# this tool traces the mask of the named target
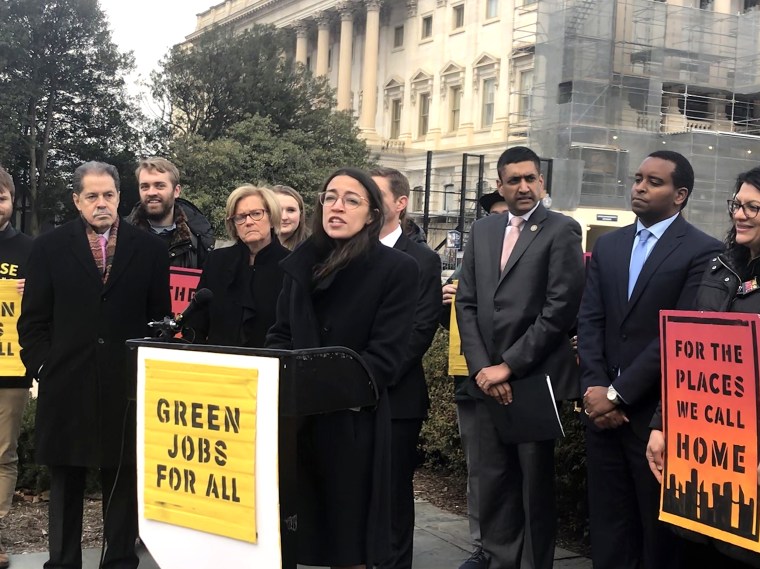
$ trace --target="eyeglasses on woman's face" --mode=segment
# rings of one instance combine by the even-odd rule
[[[349,192],[341,196],[335,192],[327,191],[319,194],[319,200],[322,205],[330,208],[334,207],[339,200],[342,202],[344,208],[348,210],[357,209],[362,203],[362,201],[369,203],[367,199],[351,192]]]
[[[731,216],[734,216],[737,211],[741,209],[746,218],[751,219],[757,217],[760,212],[760,205],[756,202],[750,202],[742,203],[733,199],[727,200],[728,211]]]
[[[263,209],[256,209],[250,211],[246,213],[242,213],[233,215],[230,219],[237,225],[241,225],[245,223],[249,216],[253,221],[258,221],[264,218],[267,213],[267,211]]]

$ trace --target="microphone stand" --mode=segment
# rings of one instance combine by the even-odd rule
[[[172,340],[181,329],[182,327],[180,323],[172,317],[166,316],[161,320],[148,322],[148,328],[159,331],[157,338],[161,339]]]

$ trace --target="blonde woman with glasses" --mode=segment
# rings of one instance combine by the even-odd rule
[[[278,263],[290,253],[278,240],[281,217],[280,203],[272,190],[251,185],[244,185],[234,190],[227,199],[225,224],[228,234],[235,242],[233,246],[215,250],[210,254],[199,283],[199,288],[209,288],[214,294],[212,301],[187,320],[184,333],[185,337],[194,342],[230,346],[263,347],[267,331],[275,321],[275,307],[282,285],[283,273]]]

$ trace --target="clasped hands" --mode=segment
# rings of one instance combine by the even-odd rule
[[[611,401],[607,397],[608,388],[603,386],[590,386],[585,392],[583,398],[583,407],[586,414],[594,423],[599,429],[612,429],[617,428],[629,421],[624,411],[620,409]]]
[[[480,389],[486,394],[494,398],[502,405],[507,405],[513,401],[512,390],[508,382],[511,375],[511,370],[505,362],[495,365],[482,368],[475,376],[474,380]]]

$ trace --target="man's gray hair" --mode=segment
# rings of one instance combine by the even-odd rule
[[[95,161],[90,161],[81,165],[75,170],[73,178],[73,192],[80,195],[82,188],[82,180],[87,175],[108,175],[112,177],[117,191],[120,191],[120,179],[118,171],[115,166],[103,162]]]

